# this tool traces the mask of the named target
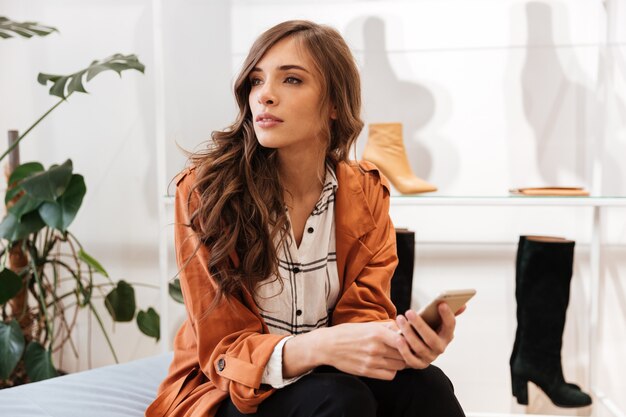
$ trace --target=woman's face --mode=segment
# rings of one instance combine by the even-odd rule
[[[322,85],[312,59],[304,49],[299,47],[293,36],[280,41],[268,50],[249,75],[251,84],[249,100],[256,135],[259,142],[263,147],[309,153],[313,150],[325,150],[327,135],[323,132],[328,123],[321,118],[331,118],[331,110],[321,110],[322,94]]]

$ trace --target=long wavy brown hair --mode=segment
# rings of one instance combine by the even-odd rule
[[[269,49],[282,39],[293,37],[314,62],[322,84],[322,96],[320,112],[330,104],[336,109],[336,119],[328,121],[327,130],[326,162],[334,167],[339,161],[347,161],[350,149],[364,125],[360,118],[361,102],[360,78],[356,64],[348,46],[340,34],[333,28],[307,21],[295,20],[281,23],[264,32],[254,43],[235,82],[234,91],[239,109],[237,120],[224,131],[215,131],[207,149],[191,155],[190,160],[196,168],[196,188],[200,196],[199,208],[191,215],[190,225],[202,242],[210,248],[209,270],[218,286],[216,301],[225,295],[235,294],[243,288],[254,294],[258,283],[270,277],[279,277],[276,241],[281,242],[285,237],[288,225],[284,207],[283,189],[278,175],[277,150],[260,146],[255,135],[249,100],[251,85],[249,74]],[[236,266],[231,260],[233,252],[237,255],[239,262]]]

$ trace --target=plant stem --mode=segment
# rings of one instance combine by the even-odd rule
[[[80,294],[85,294],[85,287],[83,284],[80,274],[80,269],[77,264],[77,270],[73,270],[69,265],[57,259],[52,259],[48,259],[47,262],[56,265],[60,265],[64,267],[72,276],[76,283],[78,289],[79,295],[76,296],[79,301]],[[93,283],[91,279],[87,288],[90,289],[93,287]],[[73,258],[78,262],[78,257]],[[71,245],[71,242],[67,241],[67,243]]]
[[[27,273],[29,260],[24,247],[20,242],[24,243],[27,241],[18,241],[10,248],[8,258],[9,268],[18,274],[22,280],[22,287],[16,296],[13,297],[8,303],[11,309],[13,317],[17,319],[24,334],[30,334],[33,328],[34,320],[26,313],[28,309],[28,294],[27,289],[29,278]]]
[[[51,236],[50,232],[51,232],[50,228],[46,227],[45,235],[44,240],[42,244],[42,251],[41,251],[43,260],[44,259],[46,259],[50,251],[53,247],[56,242],[56,239]]]
[[[42,282],[37,269],[36,258],[37,253],[33,254],[34,249],[29,246],[30,254],[30,262],[32,270],[33,275],[37,284],[39,288],[38,295],[39,300],[38,301],[41,308],[43,312],[43,318],[46,328],[49,337],[51,338],[50,343],[52,344],[54,335],[53,335],[51,326],[45,301],[45,289]]]
[[[84,249],[82,245],[74,235],[69,231],[66,231],[67,235],[74,241],[80,250],[84,252]],[[69,245],[75,258],[78,259],[78,254],[77,256],[76,251],[73,245]],[[104,275],[105,278],[109,280],[112,284],[115,284],[112,278],[111,279],[108,275]],[[91,282],[92,278],[92,275],[91,268],[89,268],[90,280]]]
[[[91,310],[96,318],[99,324],[111,351],[116,362],[117,363],[119,363],[119,361],[108,334],[105,329],[104,325],[99,315],[91,302],[89,302],[89,306]]]
[[[75,291],[72,290],[72,291],[66,293],[60,296],[56,296],[55,294],[53,301],[49,302],[47,305],[47,307],[51,307],[51,306],[55,305],[56,302],[61,301],[66,298],[68,297],[76,294]]]
[[[70,308],[61,304],[60,308],[61,312],[59,319],[62,325],[65,329],[66,334],[61,340],[55,350],[58,351],[62,349],[66,342],[69,342],[75,357],[76,358],[80,357],[79,356],[78,350],[73,341],[71,337],[74,326],[75,326],[78,314],[78,308],[74,308],[74,313],[71,324],[68,324],[65,314],[65,312]],[[63,337],[61,335],[61,329],[59,332],[59,337]],[[61,350],[61,360],[63,353]]]
[[[75,280],[80,280],[80,278],[72,268],[67,264],[57,259],[52,258],[54,259],[46,259],[47,263],[57,264],[63,266],[72,276]]]
[[[69,98],[73,92],[72,92],[66,96],[65,99],[61,99],[58,103],[53,106],[47,111],[16,140],[0,157],[0,161],[6,157],[14,148],[18,146],[19,142],[35,127],[58,106]]]

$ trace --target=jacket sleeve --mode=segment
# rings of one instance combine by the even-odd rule
[[[390,298],[391,279],[398,262],[395,230],[389,214],[390,200],[389,185],[386,178],[379,173],[377,169],[366,166],[362,186],[375,225],[373,229],[356,241],[356,247],[350,250],[346,264],[353,266],[352,270],[348,267],[344,281],[345,289],[335,308],[333,315],[333,323],[384,321],[395,319],[396,315],[396,310]]]
[[[195,339],[188,341],[190,345],[196,345],[198,365],[207,376],[220,390],[228,392],[234,404],[241,413],[254,413],[259,404],[275,391],[269,385],[260,385],[264,369],[277,343],[286,336],[267,334],[259,316],[248,307],[241,298],[229,296],[225,297],[216,305],[212,305],[218,286],[212,278],[208,267],[209,251],[189,225],[190,216],[198,206],[199,194],[193,188],[196,175],[188,170],[181,173],[177,179],[175,206],[175,246],[181,286],[188,317]]]

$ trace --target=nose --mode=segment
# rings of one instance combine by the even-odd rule
[[[258,95],[257,99],[259,104],[266,105],[273,105],[277,104],[278,100],[270,82],[264,84],[258,91]]]

